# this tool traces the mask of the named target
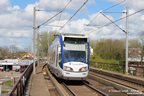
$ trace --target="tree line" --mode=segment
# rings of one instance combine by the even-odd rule
[[[92,53],[94,53],[93,56],[90,57],[91,62],[92,61],[101,62],[107,63],[122,64],[125,60],[125,39],[115,39],[117,40],[109,39],[102,39],[98,40],[91,40],[91,43],[90,44],[93,49],[94,52]],[[142,48],[142,44],[140,43],[138,39],[130,39],[129,42],[129,48]]]
[[[20,49],[14,45],[9,45],[11,46],[6,46],[0,47],[0,60],[9,59],[14,59],[22,57],[25,53],[25,51]]]

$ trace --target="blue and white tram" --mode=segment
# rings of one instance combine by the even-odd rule
[[[58,77],[63,79],[70,80],[85,80],[88,75],[89,69],[89,57],[90,47],[89,38],[84,36],[85,35],[64,34],[65,35],[60,35],[54,40],[49,48],[48,53],[48,67],[50,71]]]

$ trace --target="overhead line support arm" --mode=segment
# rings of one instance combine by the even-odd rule
[[[100,13],[109,20],[119,28],[125,33],[127,32],[120,27],[114,22],[101,12]]]

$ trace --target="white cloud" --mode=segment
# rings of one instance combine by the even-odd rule
[[[28,4],[25,9],[20,9],[20,6],[14,6],[12,7],[10,3],[10,0],[1,0],[0,3],[0,22],[1,20],[0,27],[0,37],[6,38],[6,42],[11,42],[11,44],[15,44],[19,42],[17,41],[21,38],[28,38],[32,36],[33,30],[33,10],[35,5],[36,7],[36,9],[44,9],[42,10],[49,9],[57,9],[61,10],[67,4],[69,0],[52,0],[54,1],[48,0],[40,0],[39,2],[35,2],[35,4]],[[40,11],[36,11],[36,19],[37,25],[41,24],[56,14],[58,13],[54,12],[50,12]],[[86,1],[80,0],[72,0],[72,3],[65,9],[68,10],[75,11]],[[71,30],[75,30],[77,31],[79,30],[78,25],[79,26],[81,26],[81,24],[77,24],[78,26],[76,26],[73,24],[78,23],[83,23],[83,19],[79,21],[71,24],[72,23],[70,23],[64,27],[62,31],[65,32],[71,32]],[[63,26],[72,15],[73,13],[71,14],[66,11],[62,13],[61,18],[59,24],[59,26]],[[48,23],[46,24],[53,24],[57,25],[60,15],[53,19]],[[88,4],[86,5],[95,4],[95,1],[93,0],[89,0]],[[46,27],[42,26],[41,30],[48,30]],[[55,30],[56,30],[55,26],[48,29]],[[84,5],[83,12],[85,8],[86,10],[86,8]],[[1,39],[2,42],[5,39]],[[74,17],[75,19],[77,18],[75,17]],[[6,44],[9,45],[11,45],[10,44]],[[71,27],[72,25],[72,29]],[[17,39],[18,37],[19,39]]]
[[[136,13],[136,11],[134,9],[129,9],[129,14],[128,15],[131,15],[131,16],[128,17],[129,20],[129,23],[132,23],[133,22],[133,23],[137,23],[138,22],[137,20],[140,20],[138,18],[141,17],[141,13]],[[120,18],[126,17],[126,14],[122,14],[122,16]],[[126,21],[126,18],[122,20],[122,22]],[[126,10],[123,11],[126,12]],[[131,15],[131,14],[134,14],[134,15]],[[136,14],[134,14],[135,12]]]
[[[126,5],[125,6],[130,8],[133,9],[131,8],[138,10],[144,8],[143,4],[144,6],[144,0],[124,0],[126,1],[122,0],[121,1],[117,0],[106,0],[114,3],[115,3],[115,4],[120,2],[123,1],[125,1],[122,3]]]
[[[8,10],[11,6],[9,0],[0,0],[0,14],[4,14],[3,13],[8,11]]]
[[[84,24],[88,24],[90,22],[88,20],[84,19],[80,19],[76,21],[72,21],[71,24],[71,26],[69,27],[75,28],[79,31],[81,31],[83,29],[84,25]]]
[[[104,25],[104,24],[110,23],[110,20],[107,19],[106,17],[103,16],[103,15],[98,13],[97,14],[92,14],[91,16],[89,16],[89,20],[93,22],[91,23],[92,25]],[[109,15],[106,15],[107,17],[113,21],[114,20],[112,16]],[[95,18],[95,19],[94,18]],[[93,19],[94,19],[94,20]],[[93,20],[93,21],[92,20]]]
[[[0,23],[0,34],[2,34],[1,37],[3,36],[6,37],[26,37],[30,36],[32,32],[33,22],[33,10],[35,5],[37,9],[47,9],[52,8],[57,9],[61,9],[70,1],[68,0],[62,0],[64,1],[56,0],[52,0],[54,1],[48,0],[39,0],[41,1],[34,3],[36,4],[28,4],[24,10],[22,8],[21,10],[19,6],[14,6],[12,7],[9,0],[1,0],[0,3],[1,7],[0,5],[1,12],[0,10],[0,21],[4,23]],[[52,12],[50,13],[43,11],[36,11],[36,19],[37,25],[41,24],[56,14],[57,14],[56,12]],[[80,0],[72,0],[72,1],[68,7],[67,6],[67,10],[76,10],[86,1]],[[66,12],[62,12],[64,13],[61,16],[61,20],[67,22],[67,20],[73,15]],[[54,22],[55,22],[56,26],[59,19],[60,15],[53,19],[48,23],[47,24]],[[95,1],[93,0],[89,0],[87,4],[89,5],[91,4],[95,4]],[[63,28],[68,30],[70,28]],[[59,22],[59,26],[63,26],[60,24]],[[51,28],[54,30],[57,28]],[[80,26],[82,25],[78,24],[76,24]],[[72,25],[73,27],[71,28],[74,28],[74,25]]]
[[[15,10],[19,10],[21,8],[18,6],[14,6],[13,9]]]
[[[79,20],[72,21],[70,22],[61,29],[61,27],[51,27],[53,28],[46,26],[48,27],[41,28],[40,32],[41,31],[56,31],[60,32],[73,33],[80,33],[85,26],[83,25],[88,23],[90,22],[86,19],[77,19]],[[59,22],[59,26],[63,26],[67,21],[68,20],[62,20]],[[57,26],[58,21],[55,21],[49,24],[50,25],[56,25]]]
[[[27,12],[32,13],[33,13],[34,7],[38,6],[38,5],[37,1],[35,4],[28,4],[24,10]]]
[[[96,37],[97,39],[100,38],[114,38],[116,39],[125,38],[125,33],[117,27],[113,28],[111,28],[108,26],[105,28],[99,29],[94,32],[90,31],[91,32],[90,37],[93,36],[91,37]],[[143,28],[144,24],[143,23],[144,17],[142,13],[143,12],[140,12],[136,14],[129,17],[129,37],[130,39],[135,38],[137,38],[137,33],[143,30],[144,30]],[[144,8],[144,0],[127,0],[122,4],[126,4],[123,6],[128,6],[129,8],[129,15],[135,13],[135,12]],[[104,19],[101,15],[97,15],[99,16],[95,19],[91,25],[108,24],[109,22],[109,20],[106,20],[105,16]],[[126,30],[126,19],[124,19],[120,21],[117,23],[116,21],[116,25],[117,24],[124,30]],[[116,0],[106,0],[112,2],[116,4],[117,3],[121,1]],[[93,15],[89,16],[90,21],[91,20],[98,14],[91,14]],[[113,21],[115,21],[113,17],[109,15],[109,18]],[[126,17],[126,14],[121,14],[123,15],[119,18]],[[115,10],[114,7],[113,10]],[[120,0],[122,1],[124,0]],[[124,11],[126,11],[125,9]],[[112,25],[114,25],[113,23]]]
[[[0,3],[0,21],[3,23],[0,23],[0,35],[1,37],[14,38],[27,38],[32,37],[33,29],[33,9],[35,5],[37,9],[44,9],[42,10],[49,9],[55,9],[60,10],[64,8],[64,6],[71,0],[39,0],[39,2],[35,2],[34,4],[28,4],[25,9],[20,9],[20,7],[18,6],[14,6],[12,7],[9,0],[1,0]],[[60,32],[77,33],[89,33],[93,30],[97,28],[93,27],[87,27],[83,25],[85,24],[89,24],[90,22],[97,14],[96,14],[88,15],[88,14],[87,6],[91,5],[92,4],[96,4],[94,0],[89,0],[87,4],[82,8],[78,14],[84,14],[89,16],[88,17],[88,21],[87,19],[80,19],[76,17],[69,22],[61,31],[59,27],[42,26],[39,31],[53,31],[60,30]],[[62,13],[60,21],[59,22],[60,15],[57,16],[53,19],[49,21],[46,25],[54,25],[63,26],[67,21],[73,14],[86,0],[72,0],[72,1],[66,9],[67,10]],[[125,33],[123,33],[120,29],[116,27],[112,28],[108,26],[103,28],[99,29],[94,32],[92,32],[89,36],[96,39],[105,38],[113,38],[117,39],[121,38],[125,38]],[[129,17],[129,38],[134,38],[134,35],[139,31],[143,30],[144,23],[143,25],[143,23],[144,17],[142,13],[139,13]],[[144,8],[144,1],[142,0],[126,0],[124,4],[130,7],[129,13],[131,14],[135,12],[140,9]],[[41,24],[56,14],[58,14],[56,12],[36,11],[36,20],[37,24],[35,25],[39,25]],[[101,14],[90,24],[93,25],[104,25],[110,23],[110,21],[102,15]],[[121,21],[117,24],[122,28],[125,29],[126,20],[125,19]],[[114,18],[110,15],[105,15],[109,18],[114,22]],[[115,3],[119,2],[121,1],[115,0],[106,0]],[[18,39],[11,39],[11,42],[17,42]],[[125,14],[119,17],[125,17]],[[10,38],[6,40],[10,41]]]
[[[125,4],[129,6],[131,8],[133,8],[137,10],[144,8],[143,4],[144,6],[144,0],[126,0]]]
[[[143,21],[143,17],[142,13],[138,13],[136,14],[135,14],[131,16],[128,17],[129,23],[128,21],[129,25],[129,34],[130,36],[128,37],[133,38],[135,35],[135,38],[137,38],[138,32],[139,32],[143,30],[144,30],[143,27],[144,26]],[[124,20],[120,21],[120,23],[123,29],[126,30],[126,19],[122,19]],[[132,14],[136,12],[134,9],[129,9],[129,14]],[[126,17],[126,14],[124,14],[120,17],[123,18],[121,17]]]
[[[70,0],[40,0],[39,2],[39,6],[40,8],[49,9],[59,9],[60,10],[64,8],[64,6],[66,6]],[[66,10],[76,10],[87,0],[72,0],[68,6],[67,6]],[[86,3],[90,5],[91,4],[95,4],[95,1],[94,0],[90,0]]]
[[[73,34],[81,33],[83,31],[84,34],[85,32],[85,30],[82,30],[85,28],[84,24],[88,24],[90,22],[86,19],[77,19],[79,20],[72,21],[68,24],[62,29],[62,32],[75,33]]]

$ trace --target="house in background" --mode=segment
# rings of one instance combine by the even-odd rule
[[[21,59],[24,60],[32,60],[34,58],[34,54],[32,53],[25,53],[22,57]],[[36,58],[37,60],[37,55]]]
[[[129,48],[128,51],[128,61],[131,62],[141,62],[141,59],[142,49],[138,48]],[[143,57],[143,63],[144,61],[144,55]]]
[[[131,74],[135,74],[137,76],[144,76],[143,73],[144,69],[143,71],[143,68],[136,68],[138,67],[142,67],[141,62],[142,49],[138,48],[129,48],[128,51],[128,61],[131,66],[130,68],[129,66],[129,73]],[[143,59],[142,63],[144,63],[144,57],[143,55]]]

